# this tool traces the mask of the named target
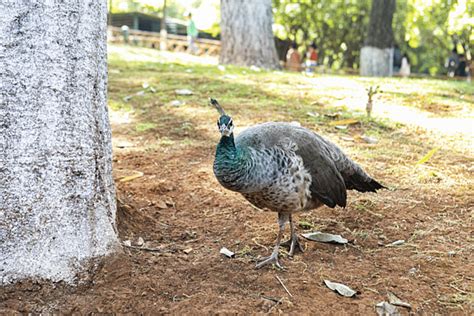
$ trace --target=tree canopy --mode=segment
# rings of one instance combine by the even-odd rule
[[[368,27],[371,4],[371,0],[317,0],[273,0],[275,22],[274,29],[277,36],[282,39],[288,39],[294,41],[304,49],[314,41],[318,46],[322,63],[332,68],[358,68],[360,49],[363,44]],[[404,53],[408,54],[412,67],[415,72],[434,74],[444,73],[444,61],[455,45],[460,53],[465,53],[470,57],[474,39],[473,31],[474,25],[474,2],[465,0],[397,0],[393,24],[395,41]]]

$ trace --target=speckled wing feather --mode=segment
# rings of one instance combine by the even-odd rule
[[[310,173],[312,177],[312,183],[310,189],[314,198],[331,207],[338,205],[344,207],[346,206],[346,188],[344,179],[336,166],[336,162],[344,160],[338,155],[343,154],[342,151],[334,151],[331,144],[318,135],[307,129],[286,123],[273,122],[252,126],[238,135],[235,141],[237,146],[247,146],[259,149],[280,145],[289,139],[299,147],[296,153],[302,157],[305,167]]]

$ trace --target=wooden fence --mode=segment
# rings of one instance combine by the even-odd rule
[[[128,36],[125,36],[120,27],[108,27],[108,41],[114,43],[124,43],[128,42],[129,44],[159,49],[161,40],[160,33],[154,32],[142,31],[130,29],[128,31]],[[220,52],[221,44],[219,40],[201,39],[198,38],[195,42],[196,50],[196,54],[203,55],[218,56]],[[168,51],[185,52],[188,47],[188,43],[187,36],[171,34],[167,34],[166,41],[166,47]]]

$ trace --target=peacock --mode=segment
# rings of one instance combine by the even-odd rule
[[[256,269],[272,263],[283,270],[279,260],[279,249],[281,244],[289,246],[289,257],[293,256],[296,250],[304,251],[298,238],[292,217],[293,213],[315,209],[324,204],[332,208],[337,206],[345,207],[347,198],[346,189],[353,189],[363,192],[374,192],[385,187],[368,175],[361,167],[346,156],[339,147],[310,130],[290,123],[278,122],[269,122],[253,126],[243,131],[234,139],[234,124],[232,118],[226,113],[216,100],[211,98],[210,102],[218,111],[220,115],[217,124],[221,137],[216,149],[213,167],[214,173],[220,184],[227,189],[241,193],[249,202],[259,208],[273,211],[278,213],[279,230],[275,246],[270,256],[260,259]],[[288,221],[290,226],[291,236],[287,242],[281,243],[285,225]]]

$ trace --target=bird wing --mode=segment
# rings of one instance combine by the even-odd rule
[[[296,144],[298,148],[296,153],[302,157],[305,167],[312,176],[312,182],[310,188],[313,195],[319,200],[330,207],[340,206],[345,207],[347,198],[345,182],[335,163],[334,159],[338,160],[337,153],[332,153],[331,148],[322,137],[305,128],[299,127],[286,123],[271,122],[254,126],[247,129],[238,135],[235,141],[237,146],[246,146],[261,149],[274,146],[280,146],[282,142],[289,139]]]

